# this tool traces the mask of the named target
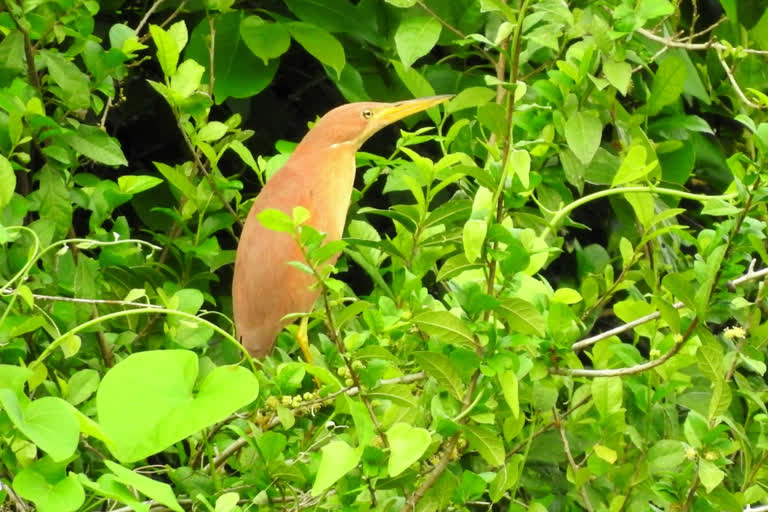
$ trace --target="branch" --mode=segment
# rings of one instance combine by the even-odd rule
[[[575,351],[579,351],[602,340],[627,331],[632,329],[637,326],[656,319],[660,317],[659,311],[643,316],[612,329],[591,337],[583,339],[572,344],[571,349]],[[685,305],[681,302],[676,302],[671,306],[676,309],[681,309]]]
[[[735,90],[737,94],[744,104],[752,108],[760,110],[764,107],[757,104],[748,99],[744,93],[733,75],[731,70],[722,55],[722,52],[718,50],[717,55],[718,59],[724,70],[731,84]]]
[[[346,394],[349,396],[354,396],[361,392],[359,386],[349,386],[341,389],[328,395],[323,397],[303,402],[293,409],[310,408],[321,405],[326,401],[332,399],[341,394]],[[216,457],[213,462],[214,467],[218,468],[225,463],[227,458],[231,456],[248,443],[248,438],[244,436],[237,439]],[[418,373],[408,374],[401,377],[379,380],[373,389],[386,385],[397,384],[410,383],[425,379],[427,376],[425,372],[416,372]],[[265,428],[269,429],[277,425],[280,421],[277,416],[273,416]],[[206,465],[203,469],[204,472],[209,471],[211,465]],[[237,416],[233,415],[228,420],[234,419]]]
[[[446,469],[451,460],[451,456],[460,436],[461,431],[457,431],[448,441],[445,445],[443,450],[443,454],[438,462],[421,485],[410,495],[399,512],[414,512],[418,503],[435,483]],[[473,394],[480,375],[479,370],[476,370],[472,377],[469,387],[465,395],[463,402],[462,412],[472,407],[471,400]],[[461,424],[465,422],[466,418],[465,416],[458,422]]]
[[[762,269],[754,272],[754,267],[756,260],[753,259],[751,263],[747,272],[743,275],[726,283],[727,286],[730,291],[735,291],[736,288],[744,283],[754,280],[760,279],[764,277],[768,276],[768,267]]]
[[[676,343],[674,347],[660,358],[645,362],[634,366],[614,369],[567,369],[555,368],[550,371],[555,374],[564,375],[575,377],[600,377],[621,376],[630,375],[643,372],[661,365],[679,352],[690,337],[693,331],[699,322],[698,318],[694,318],[681,340]]]
[[[455,34],[462,39],[466,39],[467,36],[446,21],[431,9],[422,1],[418,1],[415,3],[447,29]],[[479,48],[479,50],[488,61],[495,67],[496,63],[495,59],[486,51],[482,48]]]
[[[146,24],[148,22],[149,18],[154,12],[165,0],[156,0],[153,4],[147,11],[135,29],[135,33],[137,36]]]
[[[141,303],[119,300],[98,299],[78,298],[38,294],[32,293],[32,297],[39,300],[65,302],[80,303],[84,304],[111,305],[134,307],[163,309],[163,306],[147,303]],[[15,294],[18,290],[11,288],[7,288],[3,289],[0,289],[0,295],[6,295],[6,296]]]
[[[729,51],[733,49],[721,43],[712,41],[705,43],[685,43],[672,38],[663,38],[646,29],[640,28],[636,32],[649,39],[669,47],[678,48],[697,51],[713,49],[723,51]],[[749,54],[762,55],[768,55],[768,51],[762,50],[758,50],[747,48],[742,48],[739,50]]]
[[[226,200],[216,184],[212,176],[205,167],[203,163],[200,159],[196,150],[192,142],[179,119],[178,126],[186,144],[191,153],[192,153],[194,162],[199,171],[203,173],[217,197],[239,225],[242,230],[244,223]]]
[[[555,424],[559,432],[563,448],[574,475],[580,468],[580,466],[573,457],[563,424],[559,416],[555,407],[551,408],[555,419]],[[584,501],[584,505],[589,512],[593,512],[594,509],[585,488],[583,484],[579,486],[579,491]]]

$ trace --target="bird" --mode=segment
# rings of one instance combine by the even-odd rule
[[[365,141],[385,126],[449,100],[453,95],[439,95],[391,103],[377,102],[359,102],[346,104],[333,109],[320,118],[298,144],[287,161],[267,182],[254,200],[241,233],[236,253],[232,288],[233,310],[237,337],[252,357],[262,359],[271,352],[278,334],[292,320],[283,318],[290,313],[309,313],[320,293],[313,276],[288,263],[293,261],[305,262],[300,248],[290,233],[274,231],[264,227],[257,216],[266,209],[277,209],[291,216],[294,207],[300,206],[308,210],[310,216],[306,223],[326,235],[324,243],[340,240],[345,225],[356,171],[355,155]],[[301,349],[308,355],[305,339]],[[335,263],[338,254],[330,262]]]

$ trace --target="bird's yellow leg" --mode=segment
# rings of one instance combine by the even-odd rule
[[[312,357],[309,349],[308,330],[308,324],[309,316],[302,316],[300,323],[299,328],[296,335],[297,340],[302,352],[305,359],[307,363],[312,363]]]

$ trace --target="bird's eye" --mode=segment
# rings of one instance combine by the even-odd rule
[[[370,119],[373,117],[373,113],[370,109],[366,109],[362,111],[362,117],[365,119]]]

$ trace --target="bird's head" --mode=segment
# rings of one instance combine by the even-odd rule
[[[328,147],[340,145],[348,145],[356,150],[370,137],[384,127],[406,117],[444,102],[450,99],[453,95],[440,95],[392,103],[372,102],[363,102],[347,104],[333,109],[322,117],[305,137],[304,142]]]

